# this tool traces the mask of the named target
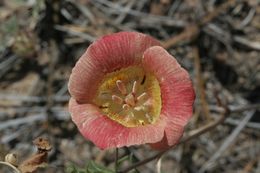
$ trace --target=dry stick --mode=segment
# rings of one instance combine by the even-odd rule
[[[260,108],[260,103],[256,104],[246,105],[240,107],[232,108],[230,108],[230,110],[232,113],[236,113],[245,111],[249,110],[258,109]]]
[[[49,123],[52,119],[52,116],[48,114],[51,114],[51,107],[52,107],[54,102],[53,97],[53,89],[54,73],[56,64],[58,60],[58,53],[57,49],[58,49],[56,44],[54,40],[51,40],[50,43],[50,49],[49,49],[51,57],[49,57],[50,62],[49,63],[49,69],[47,83],[47,100],[46,111],[48,115],[47,117]]]
[[[256,164],[259,160],[260,158],[258,154],[258,157],[254,158],[254,159],[249,161],[245,166],[241,173],[245,173],[252,172],[254,171],[251,171],[255,163]]]
[[[232,37],[234,42],[255,50],[260,51],[260,42],[249,40],[247,38],[239,36],[233,36],[233,37],[227,32],[221,28],[214,24],[210,24],[203,28],[203,29],[205,32],[215,38],[221,42],[226,45],[226,47],[230,49],[227,43],[228,43],[230,44]]]
[[[127,13],[125,12],[123,13],[121,13],[117,18],[116,20],[115,18],[115,23],[121,24],[127,15]],[[136,4],[135,0],[132,0],[131,2],[130,0],[126,6],[129,10]]]
[[[204,81],[202,77],[201,70],[200,59],[199,52],[197,47],[194,47],[193,49],[194,63],[196,74],[196,79],[198,91],[200,99],[200,104],[202,108],[204,114],[207,120],[211,119],[210,118],[209,114],[209,109],[208,104],[206,100],[206,97],[204,85]]]
[[[167,49],[181,42],[186,41],[190,41],[194,39],[198,34],[200,29],[199,28],[204,25],[208,23],[216,17],[222,12],[226,10],[237,1],[235,0],[229,0],[218,7],[213,11],[206,14],[202,20],[197,24],[192,24],[186,27],[183,32],[178,35],[168,39],[162,42],[163,47]]]
[[[240,108],[237,108],[233,110],[228,109],[230,108],[225,108],[225,110],[219,119],[198,129],[193,131],[186,137],[182,140],[180,141],[178,145],[181,144],[185,143],[193,139],[198,137],[203,134],[213,129],[224,122],[227,117],[232,113],[245,111],[247,110],[256,109],[260,108],[260,104],[256,104],[254,105],[244,106]],[[172,149],[176,147],[177,146],[173,146],[165,150],[161,151],[154,155],[141,161],[134,164],[118,172],[119,173],[126,173],[131,170],[136,168],[149,162],[159,158],[164,154],[168,152]]]
[[[116,14],[121,13],[126,13],[133,16],[140,18],[140,20],[143,19],[147,22],[152,21],[157,24],[164,24],[169,26],[173,26],[180,27],[186,26],[186,22],[183,22],[185,21],[174,19],[174,21],[171,17],[165,16],[154,15],[143,12],[137,11],[138,10],[129,9],[115,3],[111,2],[107,0],[90,0],[91,3],[98,8],[103,11],[107,11],[105,10],[108,9],[112,10],[112,12]],[[99,4],[99,6],[96,5]]]
[[[0,161],[0,164],[4,165],[9,167],[12,168],[12,170],[14,170],[12,171],[13,173],[23,173],[17,168],[15,166],[7,162]],[[14,172],[13,171],[14,171]]]
[[[216,162],[216,161],[227,148],[233,143],[234,143],[235,139],[240,133],[254,114],[255,112],[256,111],[252,110],[244,113],[247,114],[243,118],[240,123],[232,132],[224,141],[220,147],[218,149],[208,160],[199,171],[201,173],[203,173],[212,167]]]
[[[226,118],[226,114],[223,114],[218,120],[212,123],[208,124],[201,128],[197,130],[191,134],[187,137],[182,140],[181,140],[179,144],[181,144],[189,141],[201,135],[210,130],[215,128],[218,125],[224,122],[225,118]],[[132,165],[127,168],[126,168],[121,171],[118,172],[120,173],[125,173],[135,168],[145,164],[155,159],[159,158],[164,154],[172,149],[176,147],[177,146],[173,146],[156,154],[155,155],[148,158]]]

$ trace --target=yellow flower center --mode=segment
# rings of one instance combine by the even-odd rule
[[[99,87],[95,99],[93,100],[96,105],[100,108],[103,113],[111,119],[127,127],[136,127],[141,125],[154,124],[158,119],[160,114],[161,108],[161,96],[159,83],[153,74],[148,73],[144,71],[142,67],[136,66],[126,68],[107,74],[106,74]]]

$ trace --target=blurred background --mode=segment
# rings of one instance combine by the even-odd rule
[[[101,151],[81,136],[72,122],[67,109],[69,96],[67,89],[67,83],[72,68],[79,57],[95,39],[107,34],[122,31],[136,31],[145,33],[157,38],[168,51],[177,58],[179,62],[191,75],[197,95],[194,107],[194,116],[186,128],[186,132],[196,129],[219,118],[223,109],[218,105],[219,101],[223,105],[235,109],[247,105],[259,104],[260,98],[260,0],[255,0],[0,0],[0,160],[4,160],[4,156],[8,153],[17,153],[20,163],[36,151],[32,141],[40,136],[48,138],[52,146],[49,156],[49,166],[39,172],[57,173],[70,172],[76,171],[72,167],[84,168],[90,160],[112,169],[114,165],[114,150]],[[187,173],[206,172],[211,173],[224,172],[255,173],[260,172],[260,116],[257,106],[247,111],[236,111],[227,118],[225,122],[214,129],[191,141],[178,146],[163,157],[161,165],[161,173]],[[146,146],[123,148],[118,151],[120,156],[129,155],[120,167],[123,167],[157,153]],[[156,172],[154,161],[131,172],[151,173]],[[9,172],[0,165],[0,172]]]

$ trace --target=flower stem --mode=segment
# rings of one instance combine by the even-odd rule
[[[118,150],[120,149],[116,148],[115,153],[115,173],[118,173],[118,168],[119,164],[118,163],[118,157],[119,159]]]

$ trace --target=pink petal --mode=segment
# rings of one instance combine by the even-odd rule
[[[161,89],[162,103],[162,109],[161,114],[167,116],[167,125],[165,131],[169,146],[176,144],[182,135],[183,129],[192,115],[193,109],[193,103],[195,98],[195,94],[192,85],[192,83],[186,70],[182,68],[178,63],[175,58],[171,56],[168,52],[161,47],[155,46],[146,50],[144,54],[143,61],[143,67],[148,71],[152,72],[156,76],[159,81]]]
[[[119,69],[133,65],[140,65],[142,56],[145,50],[150,47],[156,45],[161,45],[158,41],[149,36],[140,33],[134,32],[120,32],[118,33],[112,34],[101,38],[90,45],[85,53],[81,57],[74,68],[71,75],[69,82],[69,90],[72,96],[78,101],[86,103],[93,99],[98,84],[101,80],[105,73],[112,72]]]
[[[133,128],[129,128],[125,127],[103,115],[102,115],[97,107],[91,104],[78,104],[74,99],[70,99],[69,109],[72,114],[72,119],[84,137],[90,140],[97,146],[102,149],[112,148],[126,146],[142,144],[149,143],[155,143],[159,141],[163,138],[166,123],[163,118],[159,120],[156,124],[138,127]]]
[[[149,145],[154,149],[159,150],[163,150],[168,148],[172,146],[177,144],[181,138],[183,134],[184,129],[183,126],[174,125],[170,125],[175,123],[173,122],[167,122],[167,127],[166,127],[163,139],[159,142],[151,144]],[[172,141],[170,144],[169,141]],[[170,136],[169,138],[169,134],[171,134]],[[168,134],[168,135],[166,134],[167,132]]]
[[[69,80],[68,87],[69,91],[73,98],[77,99],[77,101],[84,103],[84,102],[88,102],[93,99],[96,93],[97,87],[99,83],[103,78],[105,74],[100,70],[99,69],[95,63],[94,65],[91,61],[87,61],[88,54],[87,50],[81,57],[72,70],[72,72]]]
[[[102,70],[105,72],[112,72],[119,69],[133,65],[139,65],[141,61],[142,56],[145,50],[151,46],[160,45],[158,41],[147,35],[135,32],[121,32],[105,36],[98,40],[93,43],[88,49],[89,56],[91,57],[91,61],[97,62]]]

